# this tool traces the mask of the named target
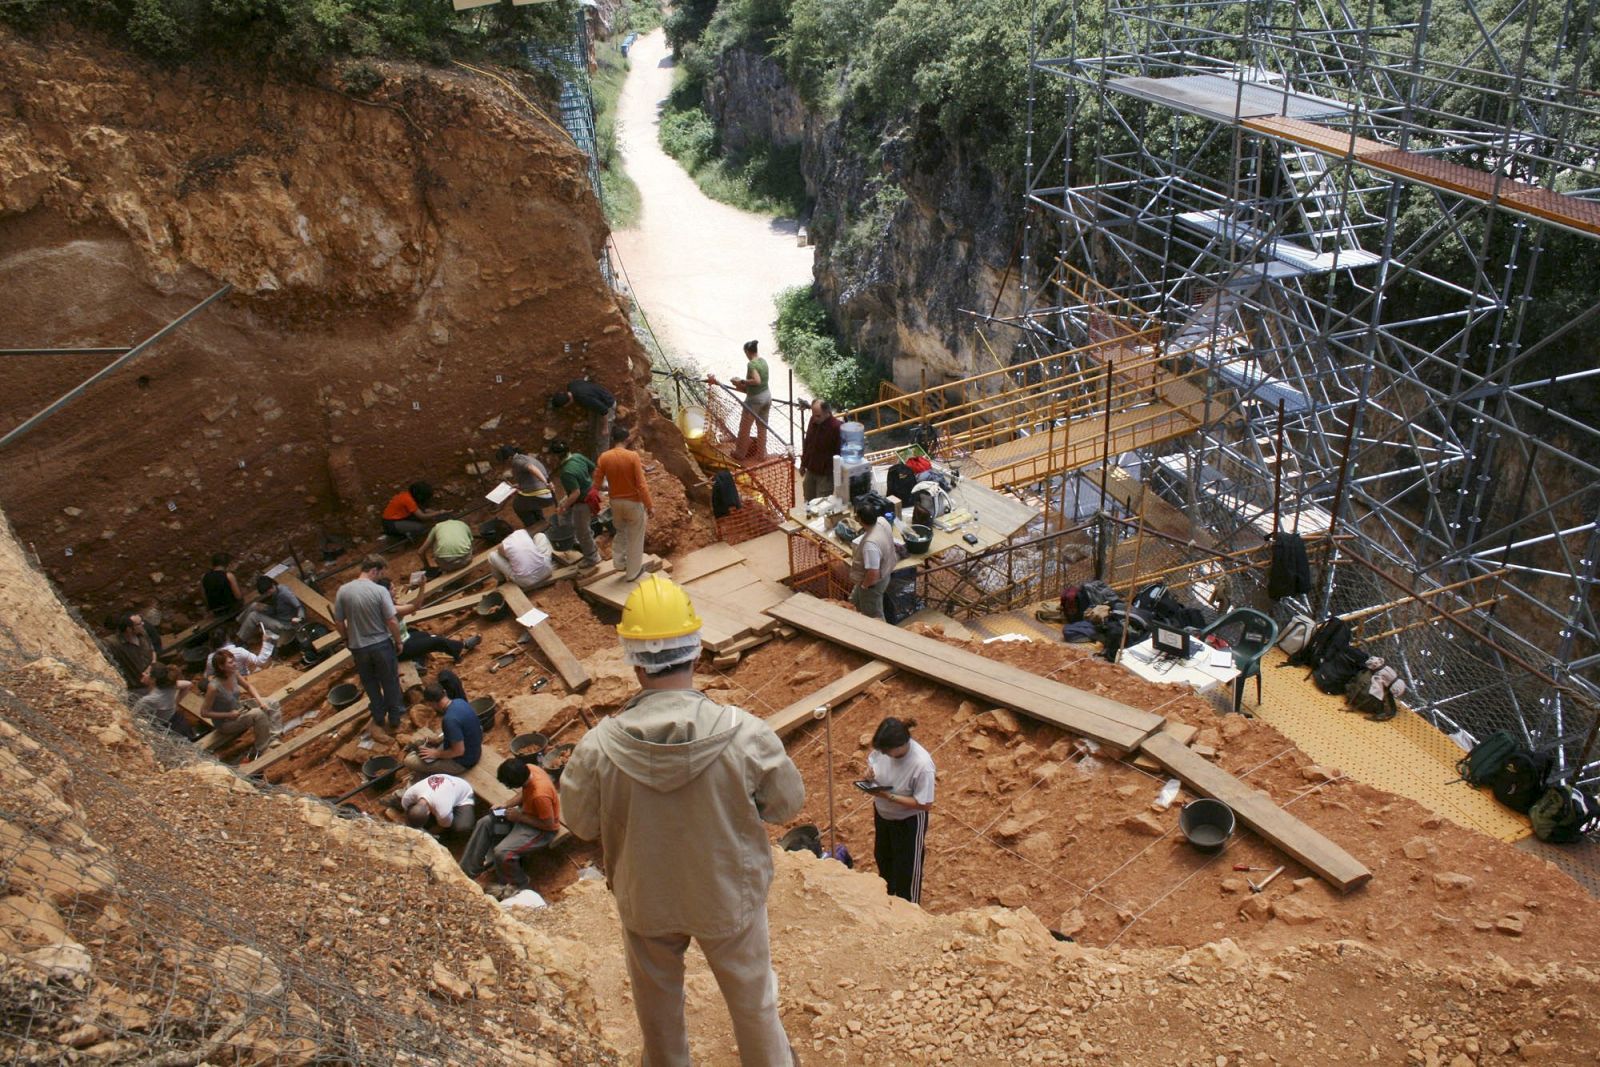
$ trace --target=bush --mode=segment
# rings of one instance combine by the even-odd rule
[[[776,337],[779,349],[798,377],[820,397],[827,400],[839,411],[873,402],[881,375],[875,365],[851,352],[833,333],[826,310],[816,298],[810,286],[796,286],[782,291],[774,298],[777,311]]]

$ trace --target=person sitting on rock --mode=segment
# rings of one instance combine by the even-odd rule
[[[440,829],[462,834],[471,834],[476,821],[474,788],[465,779],[451,774],[437,773],[420,778],[404,791],[399,800],[399,807],[405,814],[408,824],[419,829],[427,828],[430,818]]]
[[[382,514],[383,530],[388,535],[412,540],[426,533],[433,522],[445,517],[446,512],[426,510],[434,495],[433,487],[428,482],[418,481],[410,484],[407,489],[395,494],[387,503]]]
[[[254,640],[258,630],[268,631],[278,638],[304,621],[305,610],[299,598],[288,588],[269,576],[263,574],[255,581],[259,600],[242,615],[236,635],[240,643]]]
[[[477,877],[484,869],[492,847],[493,863],[499,881],[489,891],[500,897],[529,887],[529,879],[522,866],[523,857],[550,844],[560,831],[560,800],[555,786],[544,769],[513,757],[502,762],[496,769],[496,778],[503,786],[520,791],[517,803],[494,811],[494,818],[481,820],[462,854],[461,867],[471,877]]]
[[[250,681],[239,673],[233,653],[221,648],[212,656],[212,669],[199,714],[210,721],[222,740],[227,741],[248,731],[253,732],[253,744],[247,759],[252,761],[261,758],[282,728],[277,706],[265,700]]]
[[[471,705],[464,699],[449,699],[440,684],[430,683],[423,687],[423,703],[441,713],[440,727],[442,739],[433,744],[424,744],[404,758],[404,764],[416,777],[439,774],[463,775],[477,764],[481,758],[483,735],[482,727]]]

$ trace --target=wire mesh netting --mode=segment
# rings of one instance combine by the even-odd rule
[[[248,784],[186,743],[121,711],[108,688],[82,682],[58,664],[43,662],[0,675],[0,779],[5,786],[0,812],[0,960],[0,1058],[15,1063],[534,1063],[607,1062],[608,1054],[579,1021],[567,988],[496,924],[496,905],[453,871],[449,854],[424,834],[364,819],[346,819],[324,802]]]

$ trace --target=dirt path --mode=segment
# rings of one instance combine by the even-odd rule
[[[763,217],[708,199],[678,164],[661,149],[658,139],[659,109],[671,87],[674,62],[660,29],[639,39],[630,51],[631,68],[618,104],[618,139],[626,168],[641,191],[642,209],[638,226],[614,233],[614,241],[636,298],[668,353],[688,358],[724,380],[743,373],[742,343],[754,337],[771,364],[774,399],[789,397],[787,365],[779,358],[773,336],[774,294],[782,288],[811,282],[813,250],[796,246],[796,221]]]

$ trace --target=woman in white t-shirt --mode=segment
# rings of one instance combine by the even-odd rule
[[[929,753],[909,735],[916,720],[887,717],[880,723],[874,735],[868,761],[871,779],[879,787],[873,791],[875,812],[875,861],[891,895],[919,904],[928,814],[934,802],[936,769]]]

